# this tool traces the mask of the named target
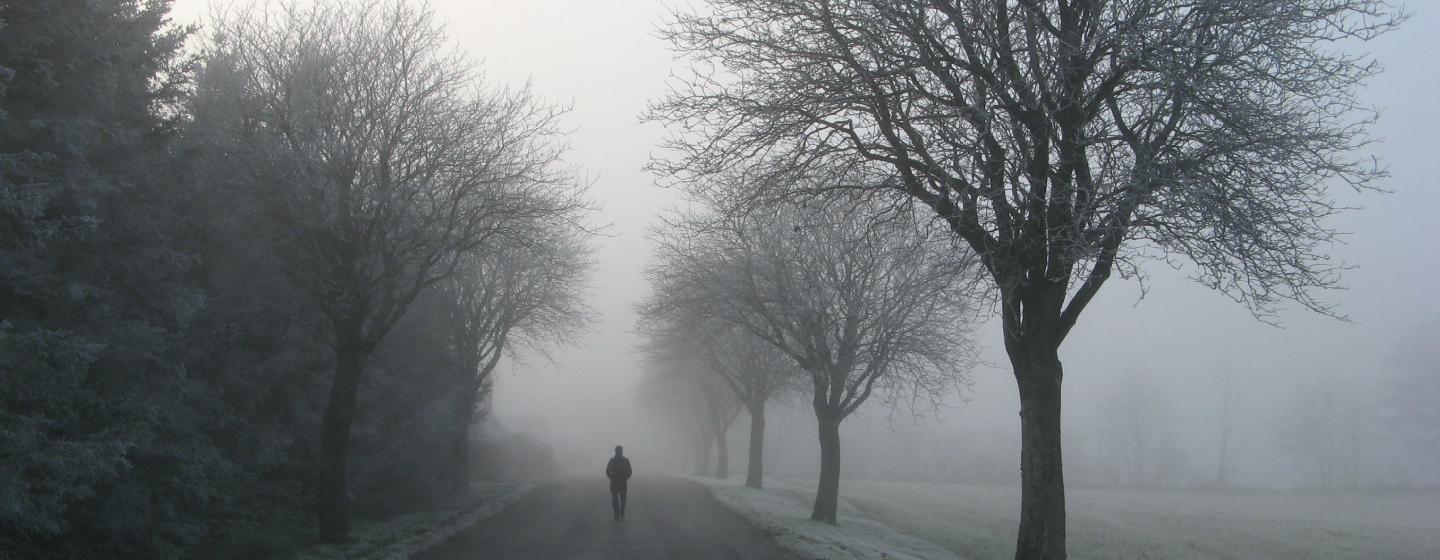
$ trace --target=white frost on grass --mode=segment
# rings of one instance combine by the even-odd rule
[[[1440,491],[1315,493],[1274,491],[1262,492],[1143,491],[1100,489],[1071,489],[1067,491],[1067,553],[1072,560],[1189,559],[1373,560],[1431,560],[1440,558]],[[844,481],[841,494],[869,516],[901,531],[926,539],[973,560],[1013,559],[1020,500],[1019,488],[958,485]]]
[[[531,484],[495,482],[472,484],[471,494],[457,505],[437,510],[398,516],[377,521],[355,523],[350,541],[340,545],[326,544],[307,548],[292,556],[292,560],[403,560],[439,544],[483,519],[495,515],[516,501],[531,489]]]
[[[842,500],[836,526],[809,520],[813,491],[767,479],[765,490],[751,489],[736,481],[697,477],[685,477],[708,487],[717,500],[764,532],[774,537],[780,545],[807,559],[828,560],[959,560],[958,556],[929,542],[901,534],[882,524],[867,518],[859,511]]]

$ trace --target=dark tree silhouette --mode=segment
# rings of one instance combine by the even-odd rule
[[[194,115],[209,133],[214,183],[244,190],[262,201],[266,215],[284,227],[271,243],[298,284],[306,290],[329,321],[336,367],[319,437],[324,459],[318,494],[321,534],[326,541],[344,540],[350,531],[346,467],[356,396],[366,360],[421,292],[452,274],[465,255],[504,240],[529,223],[566,217],[578,202],[572,196],[554,196],[580,188],[557,165],[564,146],[555,127],[561,111],[536,101],[528,91],[484,90],[473,67],[459,52],[449,50],[432,12],[403,4],[336,0],[302,7],[287,3],[271,11],[245,11],[218,21],[204,54],[205,62]]]

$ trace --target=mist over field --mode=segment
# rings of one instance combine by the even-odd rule
[[[39,1],[45,8],[0,3],[0,557],[683,557],[742,541],[727,557],[880,558],[1431,558],[1440,556],[1440,20],[1430,7],[1370,2]],[[1102,51],[1075,98],[1016,110],[1028,87],[1060,97],[1074,92],[1032,77],[946,81],[1015,63],[1020,73],[1061,71],[1003,57],[1004,44],[962,31],[1014,18],[1055,18],[1053,34],[1030,47],[1061,62],[1075,43]],[[630,520],[603,489],[619,445],[632,468]],[[1106,88],[1101,76],[1140,58],[1134,81]],[[964,64],[919,48],[973,47]],[[1107,95],[1080,124],[1066,111]],[[1333,21],[1296,7],[1342,4]],[[83,53],[125,43],[92,68]],[[1052,33],[1010,22],[1006,33]]]

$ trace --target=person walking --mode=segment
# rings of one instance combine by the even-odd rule
[[[615,448],[615,455],[609,460],[605,472],[610,481],[610,490],[612,498],[612,507],[615,519],[622,519],[625,515],[627,492],[627,482],[632,474],[632,468],[629,459],[623,455],[623,447],[618,444]]]

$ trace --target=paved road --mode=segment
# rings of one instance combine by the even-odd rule
[[[636,477],[631,480],[626,519],[613,520],[607,482],[602,478],[591,480],[569,479],[539,485],[514,505],[416,558],[420,560],[543,559],[589,560],[610,559],[642,560],[659,559],[791,559],[796,558],[713,499],[707,490],[699,484],[671,477]]]

